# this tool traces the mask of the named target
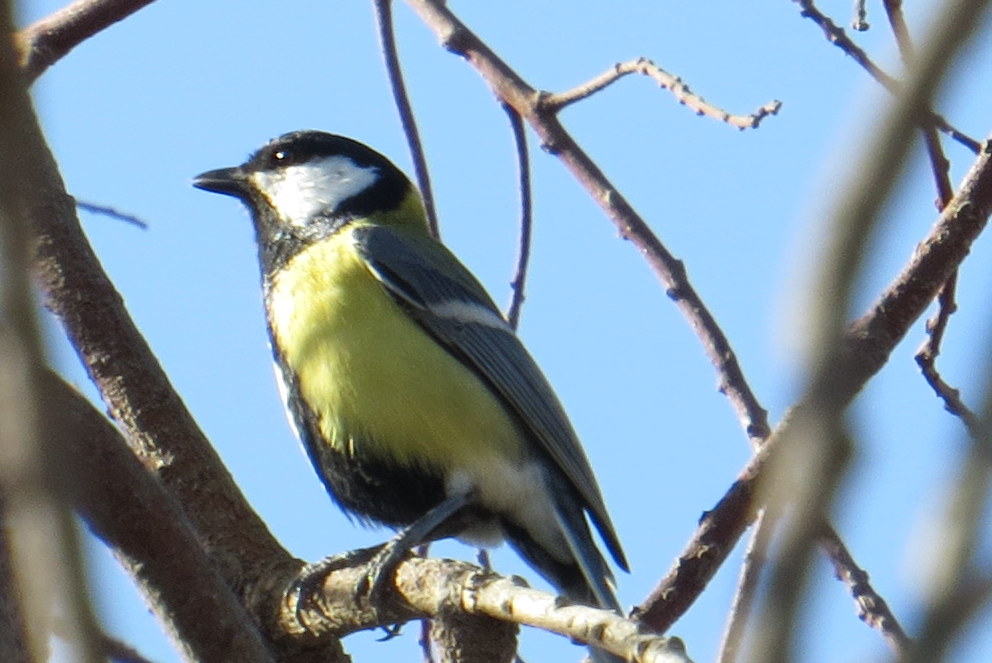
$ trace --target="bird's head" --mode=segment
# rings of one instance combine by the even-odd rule
[[[386,157],[363,144],[345,137],[311,130],[283,134],[255,152],[243,165],[207,171],[194,178],[193,184],[200,189],[233,196],[245,203],[252,211],[261,242],[286,236],[302,236],[360,219],[376,224],[413,227],[426,233],[427,225],[420,196],[407,177]]]

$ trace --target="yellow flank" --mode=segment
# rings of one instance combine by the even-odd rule
[[[397,306],[355,250],[351,224],[341,231],[301,252],[275,275],[270,292],[270,324],[287,363],[296,374],[303,399],[317,415],[324,442],[349,453],[361,445],[363,454],[393,460],[403,465],[466,471],[479,477],[494,463],[521,462],[523,446],[515,425],[501,403],[475,375],[440,346]]]

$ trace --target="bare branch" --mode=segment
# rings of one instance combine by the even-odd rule
[[[665,633],[694,602],[733,549],[740,537],[757,515],[756,486],[758,476],[762,471],[775,444],[771,439],[748,462],[729,489],[713,508],[705,512],[695,532],[668,572],[642,603],[635,607],[631,616],[653,632]]]
[[[941,345],[950,317],[957,309],[955,298],[957,275],[956,271],[944,285],[937,298],[938,306],[937,312],[926,322],[927,336],[914,357],[924,377],[936,394],[944,403],[945,409],[962,420],[972,438],[977,439],[979,435],[979,424],[977,415],[964,403],[960,396],[960,391],[944,381],[936,366],[936,361],[941,349]]]
[[[514,330],[518,327],[521,308],[525,298],[525,287],[530,257],[532,221],[532,204],[530,166],[526,135],[520,114],[505,102],[502,106],[508,116],[513,134],[517,157],[521,212],[517,259],[513,277],[511,281],[512,298],[507,311],[507,319]]]
[[[336,556],[330,565],[323,564],[318,576],[289,582],[282,603],[285,623],[295,623],[299,605],[309,636],[340,636],[384,624],[458,613],[475,622],[461,625],[474,633],[467,636],[471,643],[461,640],[462,649],[473,650],[478,645],[492,657],[477,660],[512,660],[513,648],[504,646],[515,641],[516,625],[525,625],[543,629],[617,654],[631,660],[671,663],[689,663],[679,639],[643,634],[638,625],[607,610],[572,604],[561,597],[528,588],[522,579],[503,577],[463,561],[409,557],[397,567],[394,584],[378,606],[369,606],[360,582],[368,572],[367,565],[379,548],[369,548]]]
[[[440,230],[428,168],[412,107],[406,90],[396,46],[392,17],[391,0],[372,0],[376,16],[377,31],[394,99],[414,165],[415,174],[424,204],[432,237],[440,238]]]
[[[40,135],[12,41],[7,36],[13,34],[12,2],[1,2],[0,11],[0,95],[4,98],[0,108],[0,504],[6,557],[17,603],[8,607],[11,627],[24,626],[24,640],[19,632],[10,645],[16,661],[26,645],[32,660],[47,660],[54,613],[61,613],[73,653],[80,663],[96,663],[102,659],[98,644],[99,630],[89,591],[79,536],[63,487],[72,476],[60,461],[65,456],[64,441],[51,433],[49,415],[40,402],[40,368],[46,361],[30,272],[34,238],[31,232],[32,201],[29,192],[41,178],[38,165],[45,158],[36,150]]]
[[[842,387],[866,367],[851,360],[851,349],[841,331],[873,228],[877,225],[879,212],[904,163],[913,129],[920,124],[920,109],[930,108],[945,73],[978,24],[985,3],[968,0],[954,0],[946,4],[931,27],[924,47],[875,139],[865,148],[856,184],[845,194],[833,216],[832,231],[824,250],[817,287],[809,292],[811,327],[810,378],[802,400],[791,412],[792,430],[779,433],[788,439],[764,483],[771,508],[788,508],[788,526],[781,531],[779,554],[771,567],[768,595],[748,659],[783,663],[793,658],[794,628],[816,527],[824,520],[852,447],[844,428],[843,413],[850,401]],[[872,329],[864,337],[880,341],[881,329]],[[943,263],[942,270],[955,270],[955,263]],[[816,477],[817,481],[797,481],[794,477]],[[980,230],[987,223],[987,216],[977,224]],[[951,274],[945,271],[939,285]],[[986,153],[978,160],[988,162]],[[923,309],[915,307],[916,317]]]
[[[506,622],[532,626],[563,635],[573,640],[594,645],[630,660],[663,663],[690,663],[682,643],[677,639],[642,634],[636,625],[610,611],[571,604],[556,596],[526,587],[519,579],[500,577],[467,564],[445,560],[414,560],[402,564],[398,570],[397,585],[408,601],[420,610],[440,611],[444,604],[453,600],[459,609],[470,615],[483,615]],[[446,565],[446,569],[439,568],[448,578],[447,582],[432,583],[433,593],[414,594],[417,579],[425,574],[426,570],[416,570],[409,565]],[[407,575],[407,568],[415,573]]]
[[[681,78],[667,72],[648,59],[643,57],[634,60],[617,64],[599,76],[571,90],[559,93],[548,93],[541,96],[542,110],[549,112],[558,112],[566,106],[586,98],[602,90],[628,74],[637,73],[650,77],[661,87],[670,91],[679,103],[690,108],[698,115],[705,115],[741,129],[756,128],[765,117],[777,114],[781,106],[781,101],[775,100],[766,104],[750,115],[733,115],[709,103],[693,92]]]
[[[824,524],[818,540],[819,544],[833,562],[836,576],[840,580],[847,586],[856,604],[858,617],[882,635],[897,658],[901,660],[908,650],[911,642],[885,601],[875,590],[870,583],[868,574],[862,569],[857,564],[835,530],[828,524]]]
[[[867,54],[848,37],[845,31],[820,11],[811,0],[792,0],[800,6],[800,13],[802,17],[810,19],[820,27],[828,41],[832,43],[851,57],[877,81],[893,94],[899,93],[900,82],[876,65]],[[973,152],[978,153],[980,142],[959,131],[940,115],[929,110],[923,121],[936,127]]]
[[[434,32],[445,47],[464,57],[475,67],[504,103],[508,104],[530,123],[547,150],[558,157],[616,226],[622,237],[631,241],[644,256],[660,281],[701,340],[706,354],[718,372],[719,390],[728,397],[752,443],[756,444],[768,434],[767,415],[748,385],[729,341],[689,281],[683,264],[668,251],[643,220],[563,127],[553,111],[544,108],[541,94],[528,84],[450,12],[444,4],[435,0],[408,0],[408,2]]]
[[[271,659],[255,625],[208,557],[181,505],[132,454],[118,431],[83,397],[52,373],[44,374],[44,403],[60,439],[65,440],[66,464],[72,468],[73,480],[70,485],[74,504],[95,534],[109,545],[139,588],[154,599],[149,602],[176,646],[192,660],[233,660],[269,663]]]
[[[843,381],[835,385],[837,398],[849,403],[873,375],[885,365],[891,352],[925,310],[949,276],[968,255],[971,244],[985,228],[992,209],[992,145],[985,145],[956,194],[926,238],[922,240],[910,261],[864,315],[847,327],[844,337]],[[699,595],[756,515],[755,484],[773,450],[793,423],[788,416],[741,472],[732,486],[714,508],[706,512],[697,529],[670,571],[636,610],[636,616],[654,631],[665,632]]]
[[[111,25],[122,20],[154,0],[77,0],[15,34],[20,57],[20,63],[30,82],[34,81],[49,67],[67,54],[79,44]]]

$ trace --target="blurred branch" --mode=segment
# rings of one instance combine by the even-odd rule
[[[132,647],[124,642],[107,634],[103,634],[101,641],[102,648],[108,658],[116,663],[156,663],[145,657]]]
[[[826,516],[851,450],[842,415],[850,401],[845,387],[866,367],[851,356],[852,346],[841,330],[881,208],[905,162],[914,128],[920,125],[920,110],[930,108],[947,70],[978,24],[985,3],[972,0],[954,0],[946,3],[929,31],[925,44],[870,145],[865,147],[857,175],[834,212],[815,288],[807,294],[811,316],[809,380],[802,398],[788,419],[795,424],[778,433],[787,440],[763,482],[764,496],[774,508],[787,509],[789,516],[778,541],[779,553],[771,567],[767,595],[748,659],[784,663],[794,658],[795,625],[808,571],[816,530]],[[923,302],[903,301],[907,312],[912,308],[916,318],[935,294],[931,291]],[[941,287],[957,265],[944,262],[935,289]],[[881,341],[882,328],[864,329],[866,340]],[[986,225],[989,208],[986,200],[985,213],[977,224],[978,231]],[[988,164],[988,142],[979,161]],[[968,214],[951,202],[947,210]],[[914,259],[926,252],[919,248]]]
[[[121,425],[129,445],[148,470],[154,473],[184,507],[203,543],[230,586],[243,586],[246,578],[254,578],[268,565],[274,560],[286,560],[286,554],[248,504],[172,386],[145,339],[141,336],[84,236],[75,215],[74,201],[67,195],[56,166],[39,134],[35,136],[37,151],[44,157],[37,183],[27,191],[36,241],[35,270],[46,305],[59,319],[106,404],[110,415]]]
[[[902,9],[902,0],[883,0],[883,5],[892,31],[900,51],[902,59],[907,65],[912,60],[914,55],[912,43],[909,32]]]
[[[428,0],[408,0],[438,36],[443,46],[467,59],[489,83],[503,101],[513,106],[530,122],[550,152],[557,154],[620,229],[646,256],[653,269],[704,340],[707,351],[722,377],[740,370],[732,354],[714,357],[713,349],[724,339],[706,309],[693,306],[699,299],[684,280],[684,267],[660,244],[641,219],[562,128],[555,117],[546,113],[537,100],[543,97],[496,56],[474,34],[439,3]],[[964,258],[968,246],[983,226],[988,215],[984,211],[966,204],[941,220],[959,226],[950,238],[939,226],[925,241],[907,274],[903,273],[883,295],[883,301],[897,298],[900,308],[878,306],[849,328],[843,342],[847,356],[842,384],[835,384],[838,404],[849,403],[867,380],[885,364],[889,353],[929,301],[921,291],[928,291],[931,299],[941,285],[930,278],[932,270],[944,275]],[[672,570],[639,608],[636,617],[651,628],[664,630],[692,603],[754,516],[753,481],[768,452],[762,448],[715,509],[705,515],[699,528]],[[731,398],[753,441],[760,442],[768,433],[752,423],[765,422],[765,416],[741,378],[729,380],[735,390],[742,383],[746,391],[733,393]],[[986,154],[982,154],[963,190],[964,196],[983,195],[969,187],[984,181]],[[780,437],[794,426],[787,421],[775,434]]]
[[[571,90],[558,93],[546,93],[541,98],[542,110],[554,113],[560,112],[566,106],[586,98],[602,90],[628,74],[636,73],[650,77],[661,87],[670,91],[679,103],[688,107],[700,115],[705,115],[741,129],[757,128],[765,117],[777,114],[781,106],[781,101],[775,100],[766,104],[750,115],[734,115],[714,106],[692,91],[682,79],[665,71],[647,58],[642,57],[635,60],[615,64],[612,68],[595,78]]]
[[[972,243],[984,229],[992,210],[992,145],[986,143],[950,204],[946,207],[930,232],[920,243],[909,262],[865,314],[846,327],[842,341],[842,380],[835,384],[836,398],[848,404],[873,375],[885,365],[891,352],[925,310],[949,276],[967,257]],[[756,515],[755,485],[771,454],[794,423],[788,416],[744,468],[734,483],[713,509],[705,513],[696,531],[667,575],[636,610],[636,616],[654,631],[664,632],[694,602]]]
[[[521,212],[517,259],[513,277],[511,281],[512,298],[506,316],[514,330],[518,327],[521,308],[525,299],[525,287],[530,257],[532,221],[532,204],[530,166],[526,135],[521,117],[512,107],[505,103],[501,105],[507,114],[513,134],[517,157]]]
[[[436,238],[440,238],[440,230],[428,168],[416,122],[403,79],[402,71],[397,51],[393,26],[391,0],[373,0],[377,30],[394,99],[411,155],[419,188],[421,192],[432,236]]]
[[[76,0],[70,4],[16,33],[16,41],[20,56],[20,65],[26,74],[29,82],[33,82],[49,67],[67,54],[80,43],[113,24],[122,20],[154,0]]]
[[[33,663],[28,642],[27,631],[20,599],[17,592],[13,563],[11,557],[10,540],[7,534],[9,527],[6,521],[5,510],[0,499],[0,659],[8,663]],[[4,378],[0,369],[0,381]]]
[[[65,442],[66,456],[62,461],[72,469],[71,495],[77,509],[96,535],[108,544],[146,597],[176,647],[189,660],[232,660],[263,663],[272,661],[254,623],[206,554],[182,506],[176,501],[128,449],[120,434],[86,399],[51,372],[43,374],[44,409],[52,415],[53,432]],[[103,641],[102,653],[109,653]]]
[[[90,376],[101,393],[112,417],[121,425],[132,453],[179,503],[196,536],[197,547],[205,552],[210,564],[206,567],[220,574],[225,586],[239,589],[238,599],[264,622],[274,608],[257,602],[279,569],[296,569],[299,565],[278,543],[252,510],[174,390],[143,337],[139,333],[79,227],[73,199],[66,193],[51,153],[45,145],[33,116],[14,129],[33,159],[3,160],[31,176],[19,192],[32,223],[35,274],[47,307],[59,318]],[[186,619],[203,619],[202,608],[185,600],[196,593],[170,594],[170,588],[154,584],[160,568],[149,568],[147,589],[161,600],[168,596],[175,601],[159,608],[166,611],[191,611],[171,618],[174,624]],[[264,647],[251,652],[251,640],[245,637],[243,661],[268,661],[269,653]],[[111,488],[117,477],[103,474],[87,489]],[[140,532],[140,518],[126,524]],[[150,544],[148,539],[133,543],[138,547]],[[222,618],[215,615],[200,628]],[[328,653],[337,643],[326,643]]]
[[[905,663],[929,663],[943,660],[955,637],[969,622],[978,610],[992,601],[992,574],[979,568],[976,562],[987,564],[982,544],[989,499],[992,494],[992,380],[987,379],[981,412],[974,431],[976,444],[969,445],[956,473],[949,480],[947,494],[951,497],[941,523],[937,523],[929,552],[937,558],[929,560],[926,587],[928,595],[919,635],[908,655],[901,659]],[[986,351],[982,375],[988,376],[990,367]]]
[[[956,270],[943,286],[937,298],[938,311],[926,324],[927,334],[926,338],[914,357],[925,379],[938,396],[943,400],[948,411],[962,419],[974,438],[977,433],[977,417],[971,412],[960,398],[960,392],[945,382],[936,367],[936,360],[940,353],[941,345],[950,317],[957,309],[955,298],[957,275]],[[937,207],[942,210],[949,202],[954,193],[950,178],[950,164],[941,146],[939,134],[933,126],[922,126],[922,131],[937,191]],[[902,58],[907,66],[911,64],[914,56],[914,49],[902,9],[902,0],[884,0],[884,7]]]
[[[16,604],[7,606],[11,628],[24,627],[24,633],[13,633],[9,647],[16,659],[24,656],[37,661],[48,660],[53,619],[57,611],[66,625],[68,645],[79,663],[96,663],[102,658],[98,645],[99,630],[90,597],[78,532],[64,493],[65,482],[71,478],[61,461],[67,451],[62,439],[51,434],[49,415],[39,402],[39,369],[45,358],[29,266],[33,249],[30,222],[33,202],[29,193],[44,176],[45,151],[39,147],[40,135],[11,36],[14,32],[11,2],[1,2],[0,7],[0,175],[0,505],[6,557]]]
[[[689,281],[683,263],[673,256],[605,175],[562,126],[553,108],[546,108],[543,101],[546,96],[529,85],[438,0],[407,0],[412,7],[437,36],[445,48],[467,59],[492,88],[501,101],[511,106],[532,126],[546,150],[557,156],[616,226],[622,237],[631,241],[642,255],[701,340],[706,354],[718,373],[720,391],[728,397],[744,429],[754,444],[768,435],[767,415],[748,385],[729,341]]]
[[[898,94],[902,83],[876,65],[867,54],[848,37],[845,31],[820,11],[811,0],[792,0],[800,6],[800,15],[813,21],[823,32],[826,39],[851,57],[877,81],[891,93]],[[977,153],[980,143],[952,126],[946,119],[929,109],[924,116],[920,118],[921,122],[932,125],[972,151]]]

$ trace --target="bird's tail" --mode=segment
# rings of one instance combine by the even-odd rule
[[[576,499],[566,490],[554,495],[556,517],[558,526],[572,555],[572,560],[564,562],[554,557],[523,529],[508,523],[504,524],[508,541],[524,559],[562,593],[567,598],[578,603],[609,610],[622,615],[621,606],[616,596],[613,574],[595,542],[583,510]],[[589,647],[590,660],[594,663],[624,663],[623,659],[595,647]]]

